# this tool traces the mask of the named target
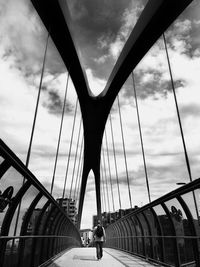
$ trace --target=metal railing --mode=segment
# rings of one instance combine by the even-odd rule
[[[106,246],[118,249],[137,255],[164,266],[200,266],[200,219],[199,215],[200,203],[200,179],[199,179],[187,184],[180,188],[173,191],[143,207],[135,210],[112,224],[106,229],[107,239]]]
[[[63,210],[45,188],[10,149],[0,140],[0,223],[0,266],[4,267],[31,266],[31,267],[40,265],[61,252],[71,247],[77,247],[81,246],[81,241],[79,231],[67,216]]]
[[[73,224],[59,205],[43,186],[10,149],[0,139],[0,227],[0,266],[4,267],[27,266],[39,266],[61,252],[71,247],[77,246],[81,246],[81,241],[78,229]],[[198,179],[160,198],[141,208],[139,208],[110,225],[106,230],[107,236],[106,246],[123,250],[142,257],[165,266],[200,266],[200,219],[199,215],[200,201],[200,179]]]

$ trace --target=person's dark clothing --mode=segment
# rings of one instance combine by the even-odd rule
[[[96,243],[96,249],[97,259],[101,259],[103,255],[103,251],[102,246],[103,248],[103,241],[98,241],[94,242]]]
[[[96,251],[97,259],[101,259],[103,255],[103,244],[106,240],[106,237],[104,227],[102,227],[103,231],[103,235],[100,237],[99,238],[96,234],[96,230],[98,226],[97,225],[94,229],[94,238],[96,247]],[[98,225],[100,225],[99,223]]]

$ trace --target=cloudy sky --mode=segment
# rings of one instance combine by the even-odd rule
[[[29,143],[40,79],[45,46],[47,37],[47,32],[30,2],[26,0],[0,0],[0,137],[16,154],[25,163]],[[170,191],[177,188],[176,182],[189,182],[182,143],[163,40],[161,37],[134,70],[140,118],[151,198],[153,200]],[[86,72],[90,87],[94,94],[98,95],[103,89],[122,48],[142,11],[147,1],[135,0],[80,0],[68,0],[72,22],[72,26],[74,40],[79,50],[82,64]],[[173,24],[165,33],[180,114],[193,180],[199,178],[200,168],[200,141],[199,137],[200,125],[200,8],[199,0],[195,0]],[[49,190],[53,173],[64,97],[67,79],[67,71],[54,45],[50,39],[48,45],[47,56],[41,95],[35,129],[29,167],[41,183]],[[119,97],[121,110],[129,179],[131,188],[132,204],[140,206],[148,203],[148,199],[145,176],[132,80],[130,76],[120,92]],[[76,94],[72,83],[69,78],[67,99],[53,194],[55,198],[61,197],[64,183],[70,146],[71,132],[75,110]],[[115,102],[111,111],[122,204],[122,208],[130,208],[126,178],[126,170],[117,102]],[[96,213],[94,178],[91,172],[88,180],[83,213],[82,228],[91,227],[92,215]],[[110,127],[109,120],[106,129],[108,144],[110,167],[113,186],[115,210],[119,209],[119,205]],[[74,165],[79,126],[81,118],[80,109],[78,105],[75,128],[67,180],[66,194],[69,193]],[[107,154],[105,150],[106,173],[109,174]],[[108,212],[108,200],[106,206],[103,199],[103,210]],[[75,174],[78,170],[78,162],[76,162]],[[80,141],[77,155],[80,155]],[[109,198],[112,190],[109,185]],[[102,145],[106,148],[105,138]],[[112,212],[111,197],[110,199],[110,209]]]

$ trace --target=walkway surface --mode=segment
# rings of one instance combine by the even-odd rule
[[[106,248],[103,249],[103,257],[101,260],[97,260],[96,257],[96,248],[74,248],[70,250],[69,250],[49,264],[48,267],[89,267],[93,267],[97,266],[102,267],[125,267],[123,266],[130,267],[147,267],[156,266],[154,265],[149,263],[144,260],[141,259],[133,256],[127,253],[122,252],[114,249]]]

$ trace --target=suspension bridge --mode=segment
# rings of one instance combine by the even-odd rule
[[[200,179],[192,179],[190,164],[178,104],[165,31],[192,2],[191,0],[174,1],[156,0],[148,1],[129,37],[112,71],[104,89],[98,96],[94,96],[91,92],[70,31],[71,24],[67,1],[61,0],[30,0],[47,30],[47,35],[40,81],[29,146],[25,165],[4,141],[0,140],[0,181],[4,189],[1,193],[0,198],[0,266],[6,267],[19,266],[111,266],[200,266],[200,247],[199,195]],[[158,39],[162,39],[167,64],[183,149],[184,158],[189,180],[187,184],[156,199],[152,197],[142,129],[141,124],[135,68]],[[29,168],[33,140],[42,86],[49,41],[50,37],[54,43],[65,65],[67,72],[67,79],[59,130],[55,160],[51,182],[51,187],[49,191],[42,185]],[[120,99],[120,91],[128,78],[130,79],[134,97],[144,170],[146,194],[148,199],[148,203],[139,207],[134,206],[134,197],[131,191],[131,178],[127,156],[127,150],[123,122],[123,115]],[[58,161],[66,107],[69,81],[73,83],[77,95],[75,105],[72,126],[69,130],[71,135],[65,177],[63,184],[62,199],[68,198],[74,200],[78,203],[77,217],[74,222],[54,198],[57,165]],[[106,232],[106,242],[104,246],[104,256],[101,261],[97,261],[94,247],[83,248],[80,233],[86,186],[91,169],[94,174],[95,191],[97,216],[104,224]],[[121,190],[120,177],[117,158],[116,133],[113,128],[113,117],[112,108],[114,104],[116,110],[114,119],[119,121],[118,135],[120,135],[123,155],[127,202],[126,209],[122,208],[123,195]],[[70,185],[68,180],[70,164],[73,164]],[[72,155],[72,145],[76,146],[74,155]],[[78,125],[77,137],[75,135],[75,125]],[[81,119],[76,116],[80,109]],[[117,206],[121,212],[117,217]],[[111,170],[111,161],[114,166]]]

